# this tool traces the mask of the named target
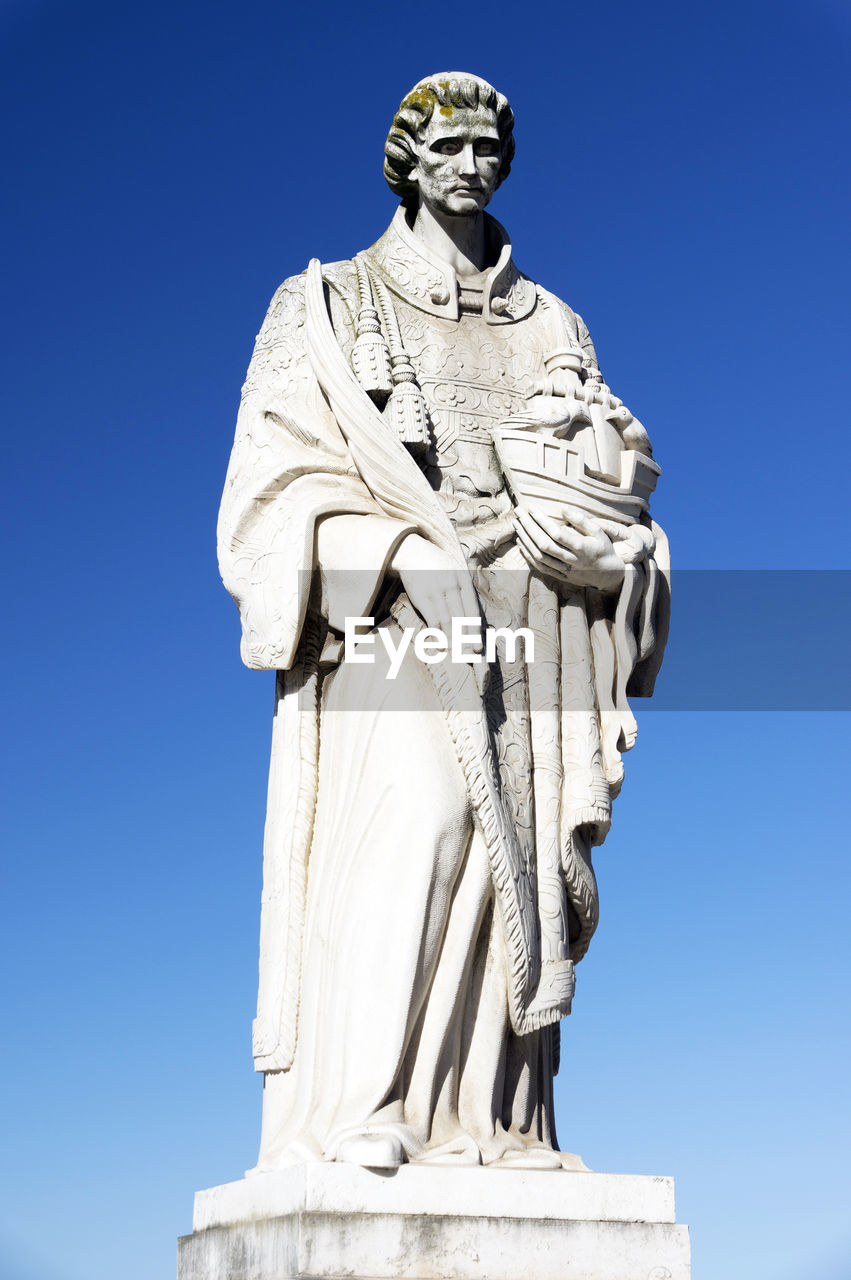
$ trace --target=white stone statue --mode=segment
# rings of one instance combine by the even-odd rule
[[[583,319],[517,268],[505,229],[483,210],[511,168],[513,113],[505,97],[477,76],[451,71],[422,81],[404,98],[386,141],[384,177],[402,204],[376,244],[347,261],[310,267],[280,285],[260,332],[245,385],[218,529],[222,575],[241,612],[245,664],[278,673],[265,846],[256,1067],[265,1074],[260,1172],[309,1161],[346,1161],[377,1169],[412,1163],[582,1169],[580,1158],[559,1152],[552,1115],[560,1020],[570,1011],[575,970],[596,927],[598,899],[590,852],[605,839],[635,727],[626,696],[650,694],[666,635],[668,547],[647,506],[659,472],[645,430],[606,386]],[[482,627],[520,633],[514,652],[507,636],[483,649]],[[467,647],[451,652],[453,625]]]

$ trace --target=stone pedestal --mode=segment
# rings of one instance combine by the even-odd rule
[[[592,1173],[404,1166],[392,1172],[369,1171],[358,1166],[332,1163],[300,1166],[197,1192],[192,1233],[178,1244],[178,1280],[491,1280],[688,1280],[691,1271],[688,1228],[675,1225],[674,1188],[671,1178]]]

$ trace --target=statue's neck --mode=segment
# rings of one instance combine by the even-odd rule
[[[461,277],[479,274],[494,263],[488,261],[488,248],[484,216],[481,211],[471,215],[454,217],[441,214],[424,204],[420,204],[412,229],[413,234],[431,251],[454,269],[457,275]]]

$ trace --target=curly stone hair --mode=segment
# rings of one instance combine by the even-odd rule
[[[436,108],[475,108],[480,106],[494,111],[501,145],[501,161],[496,186],[500,185],[509,174],[516,147],[513,136],[514,116],[508,100],[486,81],[472,74],[460,72],[445,72],[431,76],[419,82],[404,98],[395,116],[385,144],[384,176],[392,191],[407,204],[416,203],[418,188],[409,176],[418,161],[413,145],[429,122]]]

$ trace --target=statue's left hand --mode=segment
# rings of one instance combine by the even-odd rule
[[[623,560],[618,556],[608,535],[597,521],[577,508],[567,507],[562,521],[519,507],[514,515],[519,548],[532,568],[543,575],[574,585],[592,586],[605,591],[617,591],[623,579],[624,570]]]

